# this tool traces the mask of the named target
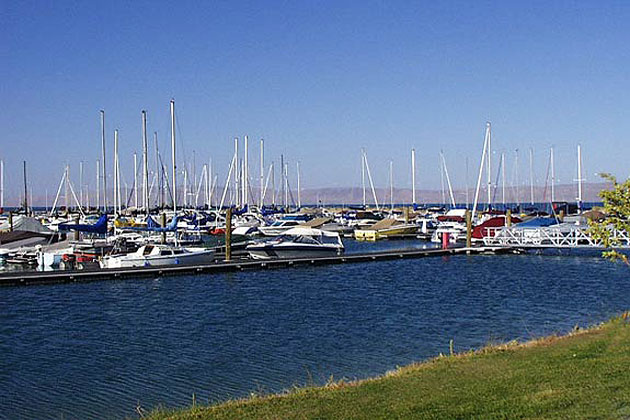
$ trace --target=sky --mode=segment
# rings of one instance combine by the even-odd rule
[[[179,166],[195,157],[197,171],[210,158],[222,185],[232,156],[234,137],[250,136],[250,172],[258,174],[258,140],[264,137],[266,166],[284,154],[293,180],[296,161],[301,162],[302,188],[357,186],[361,183],[360,149],[365,147],[375,185],[388,186],[389,160],[393,161],[394,183],[399,188],[411,187],[410,148],[417,149],[417,189],[440,189],[439,153],[442,149],[454,187],[475,184],[487,121],[492,122],[494,169],[505,152],[508,183],[529,183],[529,148],[533,149],[535,184],[545,185],[550,147],[555,149],[557,182],[570,184],[577,177],[576,146],[582,144],[586,181],[598,181],[598,172],[609,172],[625,179],[630,173],[630,26],[630,3],[626,1],[416,1],[339,1],[77,2],[73,1],[0,2],[0,157],[5,163],[5,202],[17,201],[22,187],[22,161],[27,160],[30,184],[36,196],[53,195],[67,163],[74,183],[78,183],[79,161],[84,161],[86,183],[95,184],[95,161],[100,158],[100,109],[105,110],[109,174],[112,168],[113,130],[119,129],[123,180],[133,184],[133,151],[141,151],[141,110],[147,110],[149,133],[157,132],[165,164],[170,162],[169,100],[175,99]],[[514,180],[515,149],[519,149],[519,178]]]

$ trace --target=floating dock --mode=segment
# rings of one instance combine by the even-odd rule
[[[459,247],[444,249],[422,249],[390,250],[386,251],[313,258],[256,260],[245,259],[219,262],[202,265],[127,268],[100,270],[67,270],[45,271],[13,271],[0,273],[0,286],[12,286],[46,284],[84,282],[106,280],[115,280],[146,277],[154,278],[164,276],[204,274],[210,274],[250,270],[259,270],[322,265],[343,264],[389,260],[445,256],[460,254],[487,254],[512,253],[513,247],[492,246],[467,248]]]

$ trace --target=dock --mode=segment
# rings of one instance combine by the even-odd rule
[[[15,271],[0,273],[0,286],[19,286],[64,283],[68,283],[145,278],[154,278],[164,276],[211,274],[242,271],[275,269],[297,267],[355,263],[416,258],[446,256],[460,254],[490,254],[511,253],[514,248],[501,246],[471,247],[473,248],[458,247],[443,249],[411,249],[340,255],[332,257],[325,257],[294,259],[251,260],[247,259],[217,262],[203,265],[126,268],[100,270]]]

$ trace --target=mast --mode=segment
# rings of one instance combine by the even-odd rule
[[[262,208],[264,204],[263,202],[264,178],[264,141],[262,138],[260,141],[260,194],[259,207]]]
[[[106,167],[105,130],[105,111],[101,109],[101,127],[102,153],[101,158],[102,166],[102,170],[103,202],[103,214],[107,213],[108,202],[107,197],[107,186]],[[97,183],[97,188],[100,188],[100,183],[101,182]]]
[[[469,161],[468,156],[466,156],[465,161],[465,184],[466,192],[465,190],[466,204],[466,208],[468,209],[470,205],[469,194],[469,183],[468,185],[469,177]]]
[[[362,189],[363,207],[365,210],[366,206],[366,193],[365,172],[365,151],[362,147],[361,152],[361,169]]]
[[[281,181],[281,196],[283,200],[283,207],[286,208],[287,204],[287,200],[285,197],[285,192],[284,171],[285,170],[284,163],[284,158],[282,153],[280,157]]]
[[[505,186],[506,182],[505,169],[505,154],[503,151],[501,154],[501,163],[502,183],[502,203],[504,210],[506,205],[505,194]]]
[[[154,132],[155,154],[155,161],[157,185],[156,204],[159,208],[163,208],[163,200],[161,200],[163,191],[162,179],[163,175],[161,169],[160,171],[159,158],[158,139],[157,132]]]
[[[447,182],[451,203],[454,209],[456,207],[456,203],[453,192],[452,187],[452,186],[448,172],[448,171],[443,152],[441,151],[440,153],[442,160],[443,167]]]
[[[519,149],[515,149],[515,175],[516,195],[516,203],[520,208],[520,185],[519,174],[518,167],[519,169],[518,159],[519,155],[518,154]]]
[[[138,188],[137,167],[137,154],[134,150],[133,156],[134,166],[134,205],[137,211],[138,207]]]
[[[288,173],[288,163],[285,163],[284,170],[284,190],[285,198],[284,196],[285,204],[286,202],[285,208],[289,208],[290,207],[289,200],[289,192]]]
[[[582,202],[583,198],[582,191],[582,184],[583,180],[582,175],[582,159],[581,146],[579,143],[577,147],[578,170],[578,180],[577,178],[578,186],[578,191],[577,202],[578,208],[581,212],[582,208]]]
[[[23,161],[23,167],[24,187],[24,204],[25,214],[27,215],[29,214],[28,207],[28,201],[27,180],[27,176],[26,161]]]
[[[393,194],[393,162],[394,161],[390,160],[389,170],[390,186],[390,203],[391,211],[393,212],[394,205]]]
[[[297,193],[298,205],[298,209],[301,208],[301,196],[300,177],[300,166],[299,162],[300,161],[296,162],[297,172]]]
[[[64,185],[64,189],[65,195],[64,193],[65,203],[66,212],[68,215],[69,211],[69,201],[70,203],[69,196],[69,189],[67,181]],[[66,164],[65,171],[65,177],[66,181],[69,180],[69,166],[70,165]]]
[[[100,207],[100,162],[98,158],[96,161],[96,206],[97,212]]]
[[[551,176],[551,199],[552,203],[555,202],[555,175],[554,154],[554,150],[553,145],[550,150],[550,156]]]
[[[175,126],[175,114],[174,101],[172,98],[170,102],[171,124],[171,137],[172,159],[172,183],[173,187],[172,192],[173,210],[176,214],[177,208],[177,200],[176,177],[176,149]]]
[[[114,204],[115,210],[119,215],[121,212],[120,182],[119,159],[119,155],[118,151],[119,149],[119,145],[118,128],[114,132],[114,195]]]
[[[235,182],[234,184],[235,188],[235,192],[236,204],[240,205],[241,188],[240,186],[239,179],[240,169],[238,149],[238,138],[234,139],[235,150],[234,154],[235,158],[235,167],[234,178]]]
[[[149,192],[148,169],[148,149],[147,126],[146,128],[147,122],[146,111],[143,110],[142,113],[143,149],[143,205],[148,217],[149,213]],[[137,190],[137,183],[136,188]]]
[[[530,147],[529,152],[529,163],[530,169],[529,167],[530,177],[530,204],[534,205],[534,197],[533,176],[533,148]]]
[[[272,187],[272,205],[275,209],[276,205],[276,194],[275,175],[275,162],[272,161],[270,168],[271,173]]]
[[[489,147],[490,125],[489,121],[486,124],[486,129],[482,154],[479,170],[477,183],[475,195],[472,212],[471,219],[475,221],[475,215],[477,208],[482,177],[484,162],[487,152],[487,148]]]
[[[248,137],[247,134],[244,138],[244,157],[243,180],[243,205],[248,205],[248,182],[249,178],[248,169]]]
[[[487,203],[489,209],[492,199],[492,183],[491,160],[492,153],[491,144],[491,123],[487,121],[487,139],[488,143],[487,152],[487,195],[488,199]]]
[[[83,183],[83,161],[81,161],[79,162],[80,166],[79,186],[80,190],[79,194],[80,198],[80,206],[82,207],[84,203],[84,197],[83,192],[84,188]]]
[[[372,178],[367,157],[367,154],[364,148],[363,151],[363,155],[365,166],[366,171],[370,185],[375,204],[377,212],[378,210],[379,212],[379,206]]]
[[[4,208],[4,164],[3,160],[0,160],[0,210]]]
[[[416,161],[415,148],[412,148],[411,153],[411,160],[412,182],[412,203],[415,207],[416,203]]]

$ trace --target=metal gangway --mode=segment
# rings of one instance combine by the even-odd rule
[[[577,225],[565,223],[546,227],[520,227],[516,226],[508,227],[488,228],[487,234],[483,239],[485,246],[505,246],[523,248],[604,248],[600,241],[595,239],[589,234],[588,226],[584,225]],[[611,237],[617,239],[619,245],[614,248],[630,249],[630,233],[626,231],[619,231],[611,228]]]

